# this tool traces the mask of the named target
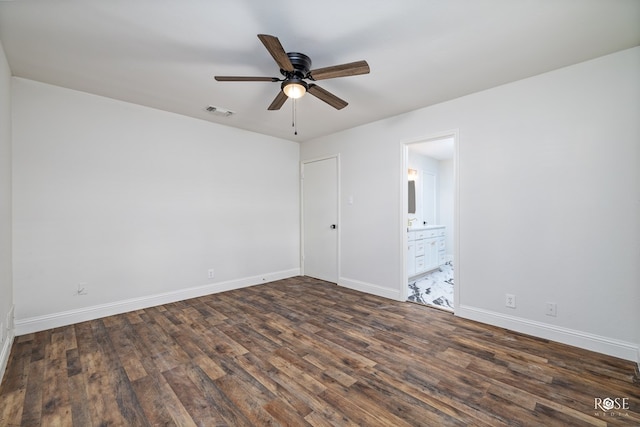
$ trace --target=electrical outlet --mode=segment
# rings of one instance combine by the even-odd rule
[[[0,344],[4,343],[5,337],[5,330],[4,325],[1,321],[0,324]]]
[[[212,268],[208,270],[208,277],[209,279],[213,279],[215,277],[215,273],[213,268]]]
[[[87,283],[82,282],[78,284],[77,290],[75,295],[79,296],[83,296],[88,294],[87,288],[86,287]]]
[[[516,299],[515,295],[511,294],[506,294],[506,296],[505,305],[510,308],[516,308]]]
[[[546,304],[545,313],[547,316],[551,316],[556,317],[557,315],[557,304],[552,302],[547,302]]]

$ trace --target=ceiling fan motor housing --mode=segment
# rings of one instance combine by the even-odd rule
[[[309,71],[311,70],[312,62],[310,57],[304,54],[296,52],[288,52],[287,55],[290,61],[294,68],[294,71],[290,72],[282,69],[279,71],[283,74],[287,80],[292,79],[301,79],[310,78]]]

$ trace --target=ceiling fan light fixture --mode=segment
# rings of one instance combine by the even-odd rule
[[[308,88],[307,83],[300,79],[291,79],[283,82],[282,87],[283,92],[290,98],[297,99],[302,97],[306,92]]]

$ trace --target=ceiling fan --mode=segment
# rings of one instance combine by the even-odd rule
[[[257,34],[259,38],[278,65],[283,78],[273,77],[214,76],[216,81],[258,81],[281,82],[281,89],[267,110],[279,110],[288,98],[296,99],[301,97],[307,92],[339,110],[347,106],[347,102],[317,85],[313,83],[308,83],[304,80],[315,81],[319,80],[365,74],[370,73],[369,64],[365,61],[360,61],[311,70],[312,61],[307,55],[296,52],[286,52],[277,37],[264,34]]]

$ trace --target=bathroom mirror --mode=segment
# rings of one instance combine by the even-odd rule
[[[418,171],[414,169],[408,169],[408,213],[412,214],[416,214],[416,180],[418,176]]]

